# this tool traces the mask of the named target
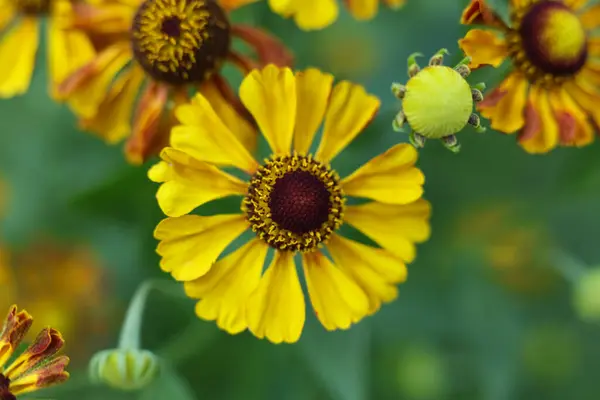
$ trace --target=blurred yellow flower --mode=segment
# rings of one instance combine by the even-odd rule
[[[478,108],[483,116],[490,119],[492,128],[505,133],[519,132],[518,137],[519,144],[529,153],[545,153],[559,146],[584,146],[594,141],[594,126],[600,125],[600,110],[597,106],[600,96],[598,89],[600,82],[600,38],[594,31],[600,24],[600,3],[587,7],[587,0],[567,0],[563,1],[543,0],[511,0],[511,25],[505,24],[485,0],[472,0],[463,13],[461,23],[466,24],[483,24],[489,29],[472,29],[458,42],[466,54],[472,57],[470,66],[474,68],[484,65],[497,67],[507,59],[511,60],[512,70],[500,85],[478,104]]]
[[[191,91],[197,90],[205,96],[222,118],[229,119],[232,114],[241,113],[246,117],[239,100],[220,73],[224,62],[230,61],[245,74],[253,68],[271,62],[281,65],[291,64],[291,56],[279,41],[259,29],[229,22],[228,11],[239,4],[231,1],[193,0],[107,0],[93,4],[77,3],[72,26],[87,32],[101,50],[93,60],[69,76],[59,88],[60,94],[80,119],[81,128],[96,134],[112,145],[128,138],[125,150],[128,161],[134,164],[140,164],[159,152],[168,142],[169,131],[174,122],[172,110],[175,106],[187,102]],[[234,131],[243,143],[252,146],[256,140],[251,121],[237,117],[238,125]],[[232,49],[232,37],[241,38],[256,51],[258,60],[251,59]]]
[[[305,303],[293,256],[300,252],[309,295],[317,317],[327,330],[346,329],[397,296],[397,284],[406,280],[406,264],[416,258],[415,243],[425,241],[430,233],[429,220],[430,204],[422,199],[424,176],[414,165],[418,154],[409,144],[398,144],[341,180],[329,164],[365,127],[378,111],[380,101],[360,87],[345,80],[333,86],[334,76],[312,69],[294,74],[291,70],[270,65],[247,76],[240,87],[241,100],[255,119],[272,152],[271,157],[260,164],[219,117],[205,97],[197,95],[190,104],[180,106],[176,113],[181,124],[173,129],[171,143],[161,154],[162,161],[149,171],[151,180],[163,183],[157,193],[159,205],[167,217],[155,230],[162,269],[184,283],[188,296],[200,299],[195,312],[202,318],[216,321],[219,327],[231,333],[238,333],[248,328],[255,336],[277,343],[298,341],[305,319]],[[229,196],[242,196],[242,213],[211,216],[188,215],[194,209],[210,201]],[[373,247],[340,236],[336,232],[343,223],[351,224],[383,248]],[[249,228],[257,237],[217,262],[230,243]],[[218,167],[235,167],[249,176],[248,180],[240,180]],[[322,137],[315,153],[310,151],[313,140],[324,119]],[[372,200],[360,205],[346,205],[347,195]],[[263,275],[263,268],[269,247],[274,248],[274,258]],[[322,252],[324,244],[331,259]]]
[[[315,30],[324,28],[330,25],[337,19],[339,11],[338,0],[268,0],[269,5],[274,12],[286,18],[293,17],[297,25],[304,30]],[[357,20],[368,20],[373,18],[377,14],[379,3],[381,1],[391,8],[398,9],[404,5],[406,0],[342,0],[350,12]]]
[[[40,25],[43,17],[49,16],[46,39],[48,44],[47,53],[52,94],[56,97],[56,87],[67,75],[87,62],[94,56],[94,50],[91,43],[84,33],[70,29],[65,29],[72,15],[72,3],[67,0],[0,0],[0,63],[0,97],[8,98],[25,93],[29,88],[35,64],[35,60],[40,38]]]
[[[15,353],[32,324],[33,318],[24,310],[18,311],[16,306],[11,306],[0,334],[0,400],[16,400],[17,395],[28,393],[64,382],[69,378],[69,373],[65,371],[69,361],[68,356],[56,356],[63,346],[64,341],[60,332],[52,328],[45,328],[40,332],[35,340],[26,350],[16,357],[12,363],[8,363]]]

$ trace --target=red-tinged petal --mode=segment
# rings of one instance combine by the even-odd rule
[[[53,356],[64,346],[64,340],[61,334],[57,330],[50,328],[46,328],[40,332],[34,342],[2,373],[12,381],[16,380],[21,376],[34,369],[39,365],[50,359]]]
[[[33,322],[33,318],[25,310],[18,311],[16,306],[13,305],[9,310],[9,312],[4,323],[2,331],[0,333],[0,368],[2,368],[20,344],[24,337],[27,333]]]
[[[565,90],[561,89],[550,93],[549,98],[559,129],[559,140],[562,146],[576,146],[580,147],[591,143],[594,139],[594,129],[590,123],[586,114],[575,102]]]
[[[495,89],[480,102],[477,107],[483,116],[491,120],[491,127],[496,130],[506,133],[513,133],[522,128],[526,119],[523,114],[525,108],[528,83],[524,76],[518,72],[513,72]]]
[[[461,18],[460,23],[466,25],[485,25],[493,27],[505,28],[506,26],[502,20],[497,16],[491,8],[487,5],[485,0],[472,0],[463,11]]]
[[[237,24],[232,26],[232,35],[236,36],[243,40],[255,50],[261,67],[271,63],[281,67],[289,66],[293,65],[294,58],[291,53],[279,39],[258,28],[246,25]]]
[[[549,94],[546,88],[538,86],[533,86],[530,91],[525,116],[525,125],[518,138],[520,144],[528,153],[545,153],[555,148],[558,143],[559,133],[559,127],[552,110],[549,99]]]

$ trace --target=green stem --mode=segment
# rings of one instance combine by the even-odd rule
[[[574,282],[578,282],[581,277],[586,273],[587,267],[585,263],[568,253],[561,250],[555,250],[550,253],[550,258],[553,262],[550,263],[554,269],[562,275],[567,281]]]

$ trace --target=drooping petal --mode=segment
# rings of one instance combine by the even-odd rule
[[[430,202],[420,199],[412,203],[404,205],[385,204],[374,202],[356,206],[347,206],[344,217],[346,222],[352,225],[381,246],[406,262],[412,262],[416,255],[415,244],[425,241],[429,238],[430,232],[429,220],[431,209]]]
[[[171,134],[171,146],[185,152],[199,160],[223,166],[235,166],[251,174],[257,169],[258,165],[252,156],[244,146],[229,129],[216,113],[209,102],[204,96],[197,94],[189,104],[182,105],[176,108],[175,113],[178,119],[183,124],[173,127]]]
[[[300,153],[308,153],[315,135],[324,118],[334,78],[331,74],[327,74],[313,68],[304,71],[296,73],[297,111],[297,120],[294,133],[294,149]]]
[[[295,78],[290,68],[279,68],[273,65],[269,65],[261,70],[254,70],[245,78],[240,87],[240,97],[244,105],[254,117],[262,133],[269,144],[274,154],[285,154],[290,152],[296,118],[297,100]]]
[[[242,24],[236,24],[231,27],[231,32],[232,36],[238,37],[251,47],[256,55],[256,63],[258,68],[262,68],[269,64],[273,64],[279,67],[292,67],[294,56],[281,40],[262,29],[254,26]]]
[[[468,67],[475,68],[485,65],[490,65],[497,67],[502,64],[508,55],[508,47],[506,42],[503,38],[493,31],[478,29],[470,29],[464,37],[458,41],[460,47],[467,56],[472,57]]]
[[[247,323],[250,331],[259,338],[265,338],[274,343],[294,343],[300,338],[305,320],[305,304],[304,297],[297,273],[292,252],[285,252],[277,251],[273,261],[266,271],[257,288],[248,300],[246,310]]]
[[[218,0],[219,4],[224,8],[229,11],[232,11],[236,9],[251,3],[258,1],[259,0]]]
[[[326,113],[322,139],[316,154],[316,158],[327,164],[352,141],[366,126],[373,119],[379,108],[380,104],[380,100],[375,96],[368,94],[362,86],[353,84],[347,81],[342,81],[335,86],[332,92],[328,109]]]
[[[318,319],[327,330],[346,329],[366,316],[369,310],[369,302],[365,293],[359,285],[340,269],[332,264],[321,252],[317,251],[303,254],[303,264],[308,291],[313,308]]]
[[[526,119],[525,124],[519,136],[519,142],[524,149],[530,153],[545,153],[552,149],[557,145],[559,132],[557,123],[551,109],[548,97],[548,93],[545,88],[538,86],[533,86],[529,94],[528,104],[525,113]]]
[[[485,25],[498,28],[505,28],[505,24],[486,3],[486,0],[471,0],[470,2],[463,11],[460,22],[465,25]]]
[[[82,118],[92,118],[98,111],[100,105],[107,95],[109,88],[115,77],[132,58],[132,54],[128,44],[120,42],[102,51],[89,63],[72,73],[58,88],[58,94],[60,98],[66,100],[70,107],[76,115]]]
[[[36,52],[38,47],[39,37],[39,21],[33,17],[24,17],[16,25],[0,38],[0,81],[0,98],[8,98],[25,93],[28,89],[31,81],[35,65]]]
[[[368,297],[369,301],[369,315],[379,310],[381,304],[394,300],[397,295],[397,284],[406,280],[407,270],[403,260],[388,251],[368,246],[333,234],[326,246],[329,251],[336,265],[352,277],[361,287]]]
[[[156,195],[160,208],[167,216],[178,217],[188,213],[201,205],[213,200],[234,195],[244,195],[247,190],[247,183],[240,180],[210,164],[198,160],[179,150],[167,147],[161,152],[161,158],[170,165],[173,180],[163,183],[158,190]]]
[[[3,371],[3,375],[12,381],[14,381],[25,374],[51,359],[64,345],[64,340],[59,332],[52,328],[44,328],[38,335],[32,344],[24,351]]]
[[[127,34],[131,28],[131,23],[135,15],[136,10],[140,2],[139,0],[127,1],[115,1],[109,2],[101,0],[99,4],[95,4],[91,1],[81,2],[83,1],[74,2],[73,7],[75,15],[72,22],[72,28],[77,29],[94,34]]]
[[[66,381],[70,376],[66,369],[70,361],[69,357],[65,356],[59,356],[40,366],[32,371],[21,376],[11,382],[9,388],[11,393],[15,395],[19,395],[32,392],[41,389],[53,386]]]
[[[589,122],[586,114],[574,101],[564,89],[559,89],[549,93],[549,100],[552,107],[559,131],[559,139],[561,145],[572,146],[584,146],[593,142],[595,137],[594,130]]]
[[[196,314],[201,318],[208,320],[216,320],[217,325],[222,329],[232,334],[240,333],[247,328],[246,315],[246,302],[249,297],[258,287],[269,246],[265,242],[259,239],[254,239],[237,250],[216,263],[207,274],[195,280],[185,283],[185,291],[189,297],[201,299],[196,306]]]
[[[600,25],[600,4],[595,4],[585,10],[580,16],[580,20],[584,28],[590,30],[596,28]]]
[[[584,109],[593,119],[596,126],[600,126],[600,107],[598,107],[600,99],[600,93],[587,81],[577,79],[580,76],[577,76],[575,81],[572,80],[565,83],[563,86],[568,93],[582,109]]]
[[[251,154],[256,150],[258,133],[254,126],[240,113],[243,111],[243,106],[235,94],[224,79],[215,76],[200,87],[200,92],[208,101],[217,115],[220,119],[238,139]]]
[[[2,329],[0,332],[0,368],[3,368],[19,346],[33,323],[33,319],[30,314],[23,310],[19,311],[15,305],[14,305],[9,308],[8,314],[2,325]]]
[[[269,5],[274,12],[286,18],[292,16],[299,28],[306,31],[322,29],[330,25],[337,19],[339,10],[336,0],[269,0]]]
[[[193,215],[188,215],[176,218],[166,218],[159,223],[155,230],[154,235],[160,242],[157,248],[157,253],[163,257],[160,264],[162,270],[170,273],[177,281],[188,281],[196,279],[207,273],[224,249],[248,227],[245,216],[240,214],[232,215],[201,216]]]
[[[525,123],[525,109],[527,94],[528,83],[525,77],[519,72],[513,72],[495,89],[489,94],[485,96],[484,100],[478,104],[477,108],[483,116],[491,120],[491,128],[506,133],[514,133],[523,127]]]
[[[350,12],[357,20],[368,20],[373,18],[377,13],[379,0],[344,0],[344,1]]]
[[[413,146],[402,143],[391,148],[384,153],[372,159],[346,178],[342,180],[341,184],[345,193],[350,196],[369,198],[380,202],[392,204],[406,204],[412,202],[421,197],[423,190],[424,176],[422,172],[414,166],[417,159],[418,153]]]
[[[131,123],[134,104],[145,76],[143,71],[139,66],[135,65],[128,69],[121,74],[112,85],[105,99],[100,103],[97,113],[91,118],[85,118],[80,121],[80,126],[85,130],[93,132],[97,134],[109,143],[113,144],[119,142],[131,134]]]

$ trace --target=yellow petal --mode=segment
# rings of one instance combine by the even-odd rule
[[[292,71],[288,68],[280,68],[270,64],[262,70],[253,70],[243,81],[240,87],[240,97],[244,105],[254,117],[262,133],[275,154],[286,154],[290,151],[296,119],[296,107],[297,101],[295,80]]]
[[[522,128],[525,123],[525,111],[528,83],[525,77],[520,72],[512,72],[500,85],[500,86],[485,96],[484,100],[478,104],[477,108],[483,116],[491,120],[491,127],[496,130],[506,133],[513,133]]]
[[[545,153],[557,146],[558,141],[559,129],[549,102],[547,89],[540,86],[533,86],[529,94],[529,103],[527,107],[525,125],[519,137],[519,142],[524,149],[530,153]]]
[[[0,38],[0,81],[0,98],[8,98],[25,93],[28,89],[32,78],[39,38],[39,22],[33,17],[24,17],[16,25]]]
[[[470,29],[464,37],[458,41],[460,47],[467,56],[471,57],[470,67],[475,68],[484,65],[490,65],[497,67],[505,60],[508,55],[508,48],[505,40],[493,31],[478,29]]]
[[[431,211],[431,205],[426,201],[421,199],[407,205],[396,205],[379,203],[375,202],[357,206],[347,206],[344,217],[345,221],[349,223],[383,247],[406,262],[412,262],[416,256],[415,243],[426,241],[429,237],[430,233],[429,219]]]
[[[299,28],[306,31],[322,29],[330,25],[337,19],[339,11],[336,0],[269,0],[269,5],[274,12],[284,17],[288,17],[293,16],[295,21]]]
[[[220,88],[217,83],[224,85],[228,84],[222,80],[217,81],[213,78],[202,85],[199,92],[207,99],[217,115],[229,129],[240,141],[251,154],[256,150],[258,133],[254,127],[249,123],[247,119],[243,118],[231,103],[229,99],[225,98],[223,90],[230,90],[229,86]],[[235,93],[231,92],[230,96],[235,97]]]
[[[103,51],[92,61],[76,71],[67,78],[61,85],[59,89],[61,98],[66,97],[67,102],[74,113],[83,118],[91,118],[96,115],[102,101],[106,98],[109,88],[115,77],[120,71],[132,59],[132,54],[127,43],[121,42],[113,46],[107,48]]]
[[[16,10],[14,6],[14,2],[10,0],[0,0],[0,8],[3,12],[0,12],[0,31],[2,31],[12,22],[16,15]]]
[[[215,320],[220,328],[232,334],[240,333],[247,328],[246,315],[246,301],[258,286],[269,247],[265,242],[259,239],[254,239],[231,254],[216,263],[206,275],[193,281],[185,282],[185,291],[189,297],[202,299],[196,306],[196,314],[201,318],[208,320]]]
[[[297,111],[296,116],[297,120],[294,132],[294,149],[300,153],[308,153],[315,135],[323,120],[331,91],[334,78],[331,74],[327,74],[313,68],[300,72],[296,73]]]
[[[398,144],[380,155],[372,159],[341,182],[344,192],[350,196],[368,198],[385,203],[396,204],[405,204],[417,200],[423,193],[424,174],[414,166],[417,159],[418,153],[413,146],[406,144]]]
[[[82,119],[80,122],[82,129],[95,133],[111,144],[117,143],[131,134],[131,123],[133,106],[138,95],[142,83],[145,77],[143,70],[139,66],[135,65],[121,74],[112,85],[105,98],[98,107],[98,111],[92,118]]]
[[[600,126],[600,107],[598,107],[598,103],[600,100],[600,93],[588,82],[577,79],[580,76],[577,76],[575,81],[572,80],[565,83],[563,86],[578,105],[582,108],[593,118],[594,122],[597,126]]]
[[[83,32],[73,29],[66,29],[64,19],[68,18],[72,11],[70,2],[61,0],[54,3],[54,12],[52,17],[48,22],[48,64],[52,85],[52,93],[53,97],[58,97],[57,88],[72,72],[90,62],[95,57],[95,51],[87,35]]]
[[[174,179],[174,174],[172,166],[168,163],[164,161],[161,161],[156,164],[150,168],[148,172],[148,176],[151,181],[160,183],[169,181]]]
[[[200,277],[207,273],[224,249],[248,227],[245,216],[240,214],[220,215],[207,217],[194,215],[188,215],[176,218],[167,218],[161,221],[155,230],[154,235],[160,242],[157,248],[157,253],[162,256],[160,265],[163,270],[170,273],[178,281],[189,281]]]
[[[369,300],[369,314],[376,313],[383,302],[390,302],[396,298],[398,290],[395,284],[406,281],[407,270],[403,261],[387,250],[379,249],[364,245],[334,234],[327,243],[327,247],[336,265],[355,280],[367,295]]]
[[[175,112],[178,119],[182,124],[174,127],[171,133],[171,146],[186,153],[199,160],[223,166],[235,166],[251,174],[257,169],[258,165],[250,153],[228,128],[216,113],[209,102],[204,96],[197,94],[189,104],[182,105],[176,108]]]
[[[559,140],[562,145],[575,146],[584,146],[590,144],[595,138],[594,130],[589,122],[586,114],[575,102],[564,89],[559,89],[554,91],[549,94],[549,98],[559,129]]]
[[[350,12],[356,19],[361,20],[365,20],[372,19],[376,14],[378,10],[378,4],[379,0],[346,0],[346,4]]]
[[[244,195],[247,191],[247,183],[240,180],[210,164],[197,160],[182,152],[173,148],[165,148],[161,154],[161,158],[171,165],[174,180],[161,184],[156,196],[161,209],[167,216],[176,217],[186,214],[203,204],[216,199],[234,195]]]
[[[366,316],[369,310],[369,302],[366,295],[359,285],[333,264],[321,252],[303,253],[303,264],[307,286],[313,308],[318,319],[327,330],[346,329]]]
[[[563,0],[564,2],[564,4],[573,9],[576,10],[581,8],[587,4],[589,0]]]
[[[347,81],[342,81],[334,87],[331,97],[329,107],[326,114],[322,139],[316,154],[316,158],[327,164],[352,141],[365,127],[372,119],[378,111],[380,104],[379,99],[372,95],[368,94],[362,86],[353,84]]]
[[[276,251],[274,259],[262,278],[257,289],[248,300],[246,310],[247,321],[249,330],[258,338],[265,338],[274,343],[279,343],[283,342],[294,343],[300,338],[305,320],[305,304],[304,297],[297,273],[292,252],[286,252]]]
[[[580,16],[580,20],[585,29],[594,29],[600,25],[600,4],[595,4],[584,11]]]

